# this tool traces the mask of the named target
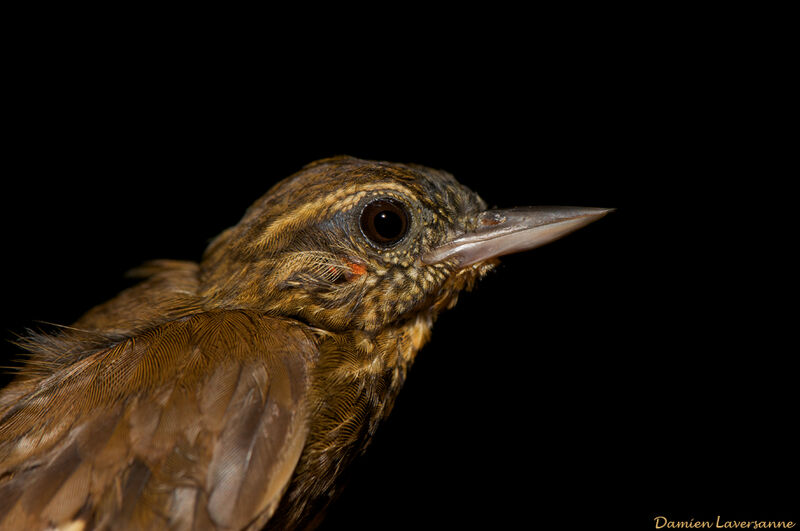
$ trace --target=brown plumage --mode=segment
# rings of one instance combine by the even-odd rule
[[[0,529],[70,528],[159,529],[288,529],[310,525],[336,493],[338,476],[364,447],[391,406],[438,313],[456,303],[457,294],[494,266],[498,255],[545,243],[606,213],[595,208],[558,216],[536,210],[536,224],[519,225],[519,216],[531,219],[531,211],[486,211],[482,200],[445,173],[417,166],[371,162],[341,156],[315,163],[276,185],[247,211],[242,220],[213,241],[200,262],[154,261],[135,271],[145,279],[53,335],[34,335],[23,341],[29,353],[15,380],[0,394]],[[535,231],[537,240],[520,244],[520,233],[530,240]]]

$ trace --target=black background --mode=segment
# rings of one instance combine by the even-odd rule
[[[781,97],[783,69],[757,50],[751,33],[693,13],[619,19],[619,13],[562,13],[503,30],[509,18],[477,20],[446,36],[434,22],[387,33],[370,24],[326,33],[331,39],[303,51],[309,32],[294,27],[294,37],[266,37],[258,29],[154,34],[109,25],[90,35],[75,31],[53,34],[35,24],[16,39],[6,77],[3,205],[4,338],[44,322],[68,323],[128,285],[124,272],[154,257],[197,260],[212,236],[238,221],[246,207],[277,181],[317,158],[340,154],[425,165],[448,170],[494,206],[559,204],[618,208],[616,212],[557,243],[510,258],[436,323],[432,341],[421,352],[391,416],[354,470],[347,489],[322,529],[485,528],[653,527],[653,518],[797,520],[797,463],[795,342],[785,342],[796,318],[791,254],[791,189],[767,177],[790,176],[777,163],[787,146],[779,129],[786,121]],[[16,350],[7,342],[1,352],[10,359]]]

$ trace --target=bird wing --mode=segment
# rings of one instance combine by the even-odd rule
[[[310,380],[309,371],[316,361],[316,344],[299,325],[253,312],[219,311],[201,313],[163,325],[79,359],[45,377],[20,379],[0,394],[0,529],[31,529],[72,525],[76,528],[123,528],[232,529],[262,525],[268,520],[286,488],[306,440],[305,402]]]

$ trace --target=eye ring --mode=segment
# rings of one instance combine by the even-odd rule
[[[409,216],[403,203],[393,198],[386,197],[373,200],[366,204],[360,214],[359,223],[362,233],[369,242],[376,246],[383,248],[391,247],[401,241],[408,232]]]

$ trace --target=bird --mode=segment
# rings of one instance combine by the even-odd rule
[[[524,207],[493,209],[449,173],[423,166],[336,156],[313,162],[273,186],[245,212],[241,220],[212,240],[198,262],[161,259],[148,262],[132,271],[139,282],[85,313],[74,323],[46,332],[30,332],[17,342],[25,351],[13,380],[0,393],[0,529],[304,529],[319,526],[331,501],[341,492],[343,472],[366,447],[390,411],[420,348],[428,341],[435,318],[499,263],[498,257],[543,245],[598,220],[614,209],[589,207]]]

